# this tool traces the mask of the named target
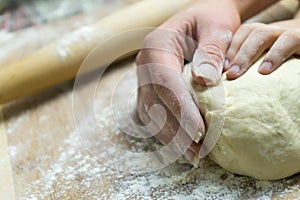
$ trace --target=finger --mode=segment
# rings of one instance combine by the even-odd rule
[[[206,85],[211,86],[215,85],[219,82],[223,68],[225,56],[224,56],[232,37],[232,32],[229,30],[223,29],[225,30],[220,30],[217,28],[213,28],[215,29],[199,30],[199,34],[198,38],[199,44],[197,49],[195,52],[192,64],[192,73],[194,80],[202,85]]]
[[[138,97],[137,106],[138,116],[141,122],[145,125],[149,124],[151,121],[151,120],[146,111],[145,108],[142,98],[142,95],[144,95],[141,88],[139,88]]]
[[[189,136],[182,127],[181,128],[176,120],[176,119],[170,111],[165,107],[167,114],[167,120],[163,128],[156,136],[157,139],[165,145],[169,145],[169,146],[173,151],[178,153],[177,155],[179,156],[184,155],[190,163],[194,165],[195,166],[198,164],[199,160],[200,144],[195,143]],[[159,116],[155,115],[151,116],[153,117],[157,120],[159,120]]]
[[[200,144],[198,144],[192,140],[191,139],[187,133],[179,125],[176,121],[175,118],[170,111],[166,111],[168,112],[168,116],[163,128],[160,131],[155,137],[161,142],[166,145],[167,144],[169,144],[172,140],[176,140],[177,145],[179,146],[181,150],[184,150],[189,149],[197,155],[199,153],[200,149]],[[156,120],[159,120],[159,116],[158,118],[156,117]],[[152,115],[152,117],[153,117],[157,115]]]
[[[224,64],[224,71],[227,71],[230,65],[230,63],[233,59],[246,39],[256,26],[259,26],[259,24],[247,24],[243,25],[238,29],[234,35],[227,52],[226,58]]]
[[[259,27],[252,31],[242,45],[232,61],[231,66],[228,70],[226,75],[228,79],[235,79],[239,77],[246,72],[253,63],[262,55],[264,51],[272,46],[272,45],[276,40],[280,34],[281,29],[278,28],[274,26],[269,26],[265,26]]]
[[[198,164],[199,160],[200,144],[198,144],[191,140],[189,136],[184,133],[184,131],[181,127],[177,126],[176,131],[177,134],[173,135],[170,135],[171,131],[169,129],[174,130],[175,127],[171,127],[169,123],[173,120],[167,120],[166,125],[162,130],[158,133],[156,138],[162,143],[165,145],[170,145],[168,144],[173,143],[168,147],[171,148],[174,152],[178,152],[178,156],[184,155],[190,163],[194,165],[194,166]],[[189,144],[189,146],[185,146],[184,144]]]
[[[139,54],[137,58],[137,64],[152,63],[146,66],[154,87],[155,92],[165,105],[169,108],[176,118],[184,128],[191,138],[198,142],[204,134],[204,123],[197,107],[181,75],[184,61],[185,53],[184,49],[188,49],[186,42],[187,38],[184,38],[179,34],[173,31],[159,30],[146,37],[144,44],[144,49]],[[158,39],[160,42],[156,43]],[[162,41],[161,38],[165,38]]]
[[[181,74],[176,72],[172,68],[165,66],[153,66],[149,68],[151,72],[151,79],[154,83],[154,88],[156,93],[163,102],[171,111],[176,118],[179,123],[190,136],[193,139],[197,142],[201,139],[204,133],[204,123],[201,116],[198,108],[190,92],[191,90],[188,85],[183,78]]]
[[[203,85],[215,85],[219,82],[223,68],[226,52],[231,41],[233,33],[235,32],[237,28],[240,24],[240,17],[237,12],[236,7],[231,4],[226,3],[226,1],[220,1],[213,7],[207,7],[207,10],[203,12],[208,14],[204,15],[196,15],[196,21],[203,22],[203,18],[205,19],[205,23],[195,24],[195,36],[199,44],[194,56],[193,63],[192,71],[193,79],[197,82]],[[214,13],[214,17],[209,14],[212,11]],[[206,18],[207,15],[210,18]],[[223,11],[226,10],[226,13]]]
[[[169,65],[177,71],[181,73],[185,58],[190,58],[194,51],[197,44],[192,38],[183,34],[184,30],[177,30],[179,27],[171,29],[163,28],[158,28],[154,30],[154,31],[147,35],[143,43],[143,46],[137,57],[136,61],[138,65],[146,64],[151,63],[156,63],[164,65]],[[163,25],[165,28],[172,25]]]
[[[279,66],[291,56],[295,53],[299,55],[300,51],[300,32],[285,31],[281,36],[280,36],[274,44],[266,55],[260,67],[259,68],[259,73],[266,75],[271,73],[277,69]]]
[[[180,143],[187,144],[191,144],[188,148],[184,146],[183,147],[179,145],[174,145],[174,144],[170,146],[174,151],[180,153],[177,155],[181,156],[183,153],[183,155],[189,162],[195,166],[197,166],[199,162],[199,159],[200,145],[191,140],[189,136],[186,133],[185,135],[177,136],[177,142],[174,143],[177,144],[182,144]],[[179,126],[176,122],[176,119],[168,119],[163,129],[160,130],[155,136],[156,139],[160,142],[165,145],[169,144],[175,137],[176,139],[176,131],[178,131]],[[149,126],[149,131],[156,133],[156,128],[152,126]],[[151,121],[150,117],[146,114],[146,111],[144,115],[148,117],[149,121]],[[184,131],[183,129],[180,130]],[[184,142],[182,141],[185,140]],[[177,147],[179,146],[180,148]]]
[[[143,124],[147,126],[147,128],[152,130],[152,134],[156,134],[159,130],[159,126],[154,123],[153,122],[147,113],[149,109],[144,106],[147,105],[153,105],[153,101],[154,102],[160,101],[159,100],[156,94],[155,94],[151,96],[151,90],[153,90],[153,88],[149,76],[145,70],[141,70],[140,68],[137,68],[138,81],[138,85],[137,106],[138,115],[140,120]]]
[[[173,142],[169,147],[176,153],[176,151],[180,157],[183,153],[186,157],[193,165],[197,165],[198,155],[200,150],[200,146],[194,142],[184,130],[178,124],[176,119],[167,107],[163,105],[163,109],[167,115],[167,119],[163,125],[163,128],[158,131],[156,127],[161,127],[161,125],[164,121],[164,117],[156,110],[151,108],[158,104],[162,105],[162,103],[156,96],[155,91],[151,90],[151,86],[147,85],[147,87],[143,86],[141,89],[141,93],[143,93],[143,98],[139,99],[145,99],[145,106],[143,106],[139,109],[143,114],[144,118],[146,123],[153,121],[158,126],[148,126],[149,130],[152,134],[156,134],[155,137],[161,142],[166,145]],[[146,108],[150,108],[147,113]],[[140,102],[139,105],[143,105]],[[142,100],[139,101],[142,102]]]
[[[152,118],[156,124],[160,124],[165,120],[163,127],[159,134],[158,133],[156,137],[160,140],[165,144],[169,143],[175,136],[175,134],[179,128],[179,124],[178,124],[176,119],[171,112],[167,107],[163,105],[162,101],[159,99],[154,91],[152,84],[143,84],[150,81],[149,74],[144,72],[146,70],[141,70],[140,66],[137,71],[139,79],[139,85],[140,85],[138,93],[138,107],[139,113],[141,120],[144,124],[149,124]],[[189,145],[192,142],[190,148],[193,152],[198,153],[200,149],[199,145],[192,141],[187,133],[185,133],[185,138],[182,139],[188,138]],[[151,106],[160,104],[162,108],[167,116],[166,119],[162,116],[163,114],[160,115],[159,112],[155,112],[155,109],[151,110]],[[162,127],[161,125],[157,125],[156,127],[150,127],[154,133],[158,127]]]

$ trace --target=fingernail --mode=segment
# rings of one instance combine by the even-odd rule
[[[227,67],[230,63],[228,59],[226,58],[224,62],[224,66]]]
[[[203,135],[200,131],[198,131],[195,138],[194,139],[195,142],[198,143],[200,143],[198,142],[202,139]]]
[[[208,85],[215,85],[218,81],[220,77],[220,76],[217,70],[213,65],[209,64],[202,64],[199,66],[193,66],[193,69],[196,76],[201,77],[204,79],[205,79],[205,83]]]
[[[241,67],[238,65],[234,65],[228,70],[228,74],[229,73],[239,74],[241,70]]]
[[[273,67],[273,64],[271,62],[267,61],[266,61],[264,62],[263,62],[259,68],[259,72],[263,72],[267,73],[271,71]]]
[[[196,127],[191,124],[193,123],[187,122],[184,125],[184,129],[193,140],[194,141],[197,143],[199,143],[199,142],[202,138],[203,137],[203,133],[202,133],[197,129],[199,129],[196,125]]]

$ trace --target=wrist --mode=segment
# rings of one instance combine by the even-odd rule
[[[294,17],[296,19],[300,19],[300,10],[299,8]]]
[[[265,9],[271,5],[277,2],[279,0],[249,0],[245,1],[241,0],[233,0],[236,2],[237,8],[239,12],[241,19],[242,22],[253,16],[257,14],[261,11]]]
[[[241,23],[241,19],[238,7],[238,0],[194,0],[191,2],[193,6],[197,7],[197,12],[194,14],[197,16],[201,16],[202,19],[205,20],[212,25],[216,25],[218,27],[223,27],[227,29],[230,29],[233,33],[239,27]]]

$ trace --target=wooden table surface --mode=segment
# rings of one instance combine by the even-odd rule
[[[99,105],[97,109],[99,122],[105,133],[92,135],[78,135],[78,124],[74,123],[72,102],[73,94],[73,81],[70,81],[43,92],[4,105],[0,114],[0,171],[1,175],[0,184],[0,193],[1,199],[161,199],[169,197],[173,199],[187,199],[221,197],[225,194],[222,188],[228,189],[232,194],[232,198],[241,198],[245,199],[262,197],[268,197],[274,199],[300,199],[300,176],[298,175],[276,182],[257,181],[250,178],[233,175],[223,170],[209,161],[203,163],[209,171],[203,172],[198,169],[191,169],[189,165],[173,164],[170,168],[183,169],[182,171],[176,171],[176,175],[167,173],[159,172],[135,175],[116,171],[113,166],[107,166],[101,156],[97,157],[98,153],[102,155],[103,151],[95,150],[93,146],[86,146],[88,142],[100,141],[101,150],[110,148],[111,144],[101,142],[105,141],[103,135],[114,135],[118,138],[125,138],[126,143],[130,143],[127,137],[117,133],[112,116],[109,112],[111,92],[124,74],[134,67],[134,58],[129,59],[113,65],[101,80],[101,86],[95,97]],[[0,51],[4,51],[9,46],[9,42],[15,42],[16,47],[11,47],[9,52],[0,62],[2,66],[29,54],[49,42],[77,27],[68,22],[69,26],[62,29],[55,34],[51,35],[50,39],[38,40],[33,46],[22,42],[22,34],[26,35],[26,30],[11,36],[7,43],[3,42]],[[89,87],[98,77],[94,77],[81,86],[77,91],[82,96],[83,104]],[[213,177],[213,184],[217,183],[217,186],[207,188],[201,191],[199,185],[211,183],[201,176],[202,173],[206,173],[208,177]],[[59,26],[55,25],[49,25],[32,29],[39,36],[46,31]],[[83,130],[89,130],[88,115],[82,118]],[[87,22],[82,18],[77,18],[76,22],[91,23],[95,18]],[[80,110],[81,104],[76,104],[76,111]],[[292,12],[288,5],[285,11]],[[107,156],[118,156],[113,153]],[[103,12],[97,12],[100,17]],[[214,178],[214,173],[220,175]],[[158,182],[164,179],[166,183]],[[107,11],[108,7],[102,9]],[[183,184],[186,178],[187,183]]]

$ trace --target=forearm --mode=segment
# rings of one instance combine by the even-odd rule
[[[261,11],[265,9],[274,3],[278,1],[279,0],[234,0],[236,4],[239,11],[241,17],[241,21],[245,21],[247,19],[253,16]]]
[[[294,18],[296,19],[300,19],[300,7],[299,5],[298,10],[296,13]]]

